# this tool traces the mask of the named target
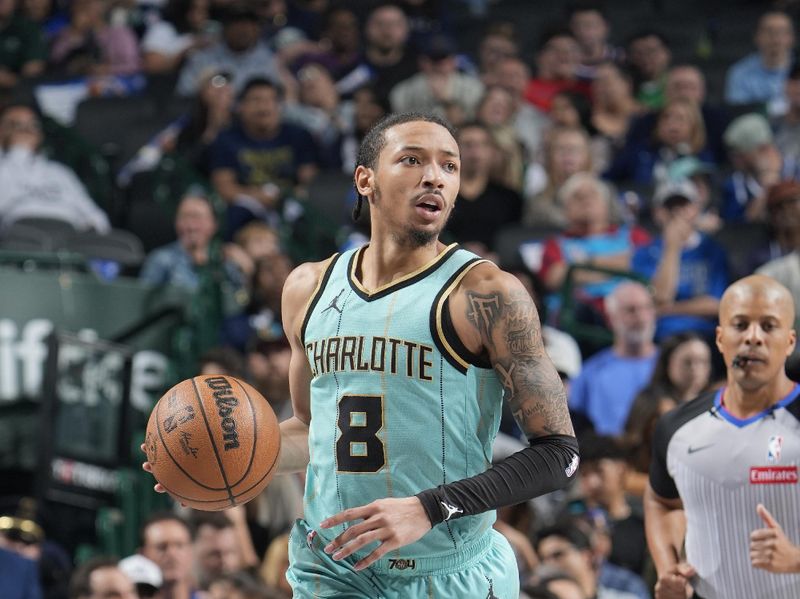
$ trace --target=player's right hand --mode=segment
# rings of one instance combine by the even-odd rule
[[[693,567],[686,563],[681,562],[660,576],[655,587],[655,599],[687,599],[693,596],[693,590],[688,580],[697,573]]]
[[[146,460],[142,465],[142,469],[148,473],[152,474],[152,465]],[[159,482],[154,485],[154,490],[159,493],[166,493],[166,488],[162,486]],[[143,442],[140,446],[141,451],[146,454],[146,446]]]

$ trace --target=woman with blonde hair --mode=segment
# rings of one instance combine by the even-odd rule
[[[486,126],[492,136],[492,140],[496,150],[492,173],[492,178],[497,182],[520,193],[522,189],[525,160],[523,146],[514,126],[515,108],[513,98],[508,90],[496,85],[486,89],[477,109],[477,120]]]
[[[526,200],[523,215],[523,224],[530,226],[552,226],[563,227],[567,224],[563,208],[557,200],[558,193],[564,183],[573,175],[580,172],[591,173],[593,168],[589,136],[585,130],[579,127],[556,127],[549,132],[545,141],[543,164],[535,163],[530,165],[526,174],[525,195]]]
[[[715,159],[707,146],[706,133],[702,115],[697,104],[689,99],[677,98],[668,101],[659,113],[652,139],[628,144],[615,159],[605,176],[614,181],[626,181],[641,184],[651,184],[666,180],[669,167],[675,160],[688,156],[694,156],[703,163],[713,165]]]

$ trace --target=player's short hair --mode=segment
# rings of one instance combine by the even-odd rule
[[[69,599],[80,599],[91,596],[93,593],[90,582],[91,575],[94,571],[105,568],[114,568],[118,567],[118,559],[105,556],[99,556],[90,559],[85,562],[75,570],[70,580],[68,593]]]
[[[402,124],[421,121],[437,124],[445,128],[455,139],[456,133],[454,127],[445,120],[433,114],[417,112],[406,112],[404,113],[393,113],[383,118],[370,129],[362,141],[358,153],[356,165],[374,169],[377,164],[379,156],[386,143],[385,134],[387,130]]]

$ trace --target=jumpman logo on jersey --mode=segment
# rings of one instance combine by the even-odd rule
[[[463,514],[463,509],[457,507],[446,503],[442,501],[440,502],[442,506],[447,512],[447,516],[445,517],[445,521],[449,520],[456,514]]]
[[[321,312],[324,313],[331,309],[335,310],[340,314],[342,314],[342,310],[337,304],[340,297],[345,290],[343,287],[338,294],[332,299],[328,307],[327,307]]]

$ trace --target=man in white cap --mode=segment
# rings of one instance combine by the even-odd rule
[[[69,586],[69,599],[100,599],[112,597],[116,599],[137,599],[137,595],[132,581],[128,575],[123,572],[115,558],[97,557],[84,562],[72,575]]]
[[[118,565],[119,569],[123,571],[135,584],[137,593],[140,599],[150,599],[158,597],[163,581],[161,570],[156,563],[145,557],[139,554],[135,554],[121,560]]]

